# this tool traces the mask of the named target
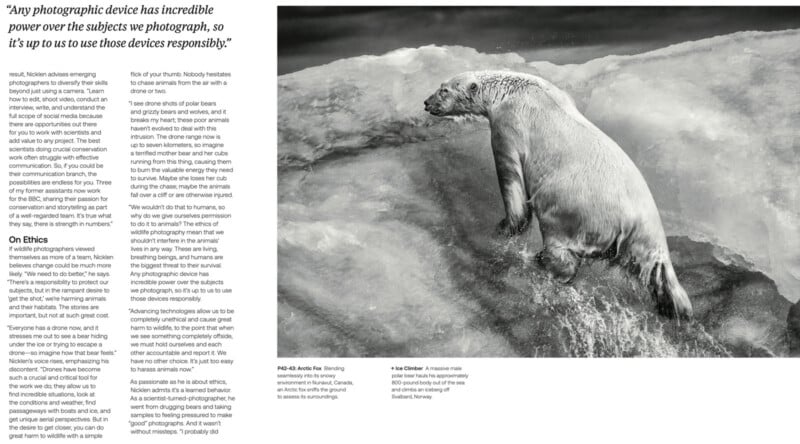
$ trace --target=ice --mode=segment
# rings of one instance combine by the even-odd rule
[[[516,54],[486,55],[469,48],[429,46],[343,60],[279,77],[278,88],[278,208],[279,352],[283,355],[497,356],[520,355],[600,355],[697,356],[726,354],[716,341],[700,330],[688,335],[650,313],[649,302],[597,284],[607,272],[590,269],[578,291],[549,282],[531,262],[541,243],[535,226],[521,238],[503,240],[492,233],[503,214],[485,120],[458,121],[435,118],[424,113],[422,101],[444,81],[463,70],[506,69],[542,75],[570,93],[586,116],[616,140],[642,170],[657,202],[669,234],[713,241],[718,260],[764,271],[790,301],[800,298],[800,194],[800,156],[799,31],[770,33],[741,33],[677,45],[636,56],[611,56],[578,65],[557,66],[546,62],[527,62]],[[763,343],[762,325],[738,318],[716,336]]]
[[[514,54],[486,55],[469,48],[428,46],[417,49],[400,49],[381,56],[364,56],[337,61],[323,66],[307,69],[280,77],[278,87],[279,125],[279,156],[282,164],[310,162],[333,152],[346,152],[372,146],[392,136],[395,142],[404,142],[428,135],[437,129],[417,128],[421,120],[427,120],[422,105],[425,98],[443,82],[457,73],[469,70],[491,68],[525,68],[524,59]]]
[[[618,142],[642,170],[655,197],[670,234],[688,234],[709,239],[741,253],[776,281],[785,296],[794,302],[800,298],[800,99],[800,31],[768,33],[747,32],[677,45],[636,56],[601,58],[582,65],[559,66],[531,63],[542,74],[569,92],[587,117]]]

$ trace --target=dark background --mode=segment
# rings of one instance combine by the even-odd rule
[[[402,47],[417,47],[429,44],[468,46],[487,53],[516,52],[529,61],[545,60],[560,64],[579,63],[610,54],[626,55],[639,53],[681,42],[747,30],[765,31],[800,28],[800,7],[483,7],[278,7],[278,73],[283,74],[326,63],[342,58],[368,54],[378,55]]]

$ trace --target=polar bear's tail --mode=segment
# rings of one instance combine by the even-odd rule
[[[651,277],[650,288],[653,296],[657,304],[657,308],[662,315],[673,317],[690,318],[693,313],[692,304],[686,292],[679,282],[669,258],[655,264]]]

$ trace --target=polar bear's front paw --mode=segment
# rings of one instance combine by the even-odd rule
[[[495,229],[496,234],[502,236],[509,237],[513,234],[510,232],[509,225],[507,219],[503,218],[497,225]]]
[[[520,233],[524,231],[527,227],[527,220],[523,219],[516,223],[510,223],[508,218],[504,218],[504,219],[500,221],[496,228],[496,233],[501,236],[510,237]]]

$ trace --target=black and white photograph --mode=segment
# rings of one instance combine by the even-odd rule
[[[553,7],[277,7],[277,357],[800,357],[800,7]]]

